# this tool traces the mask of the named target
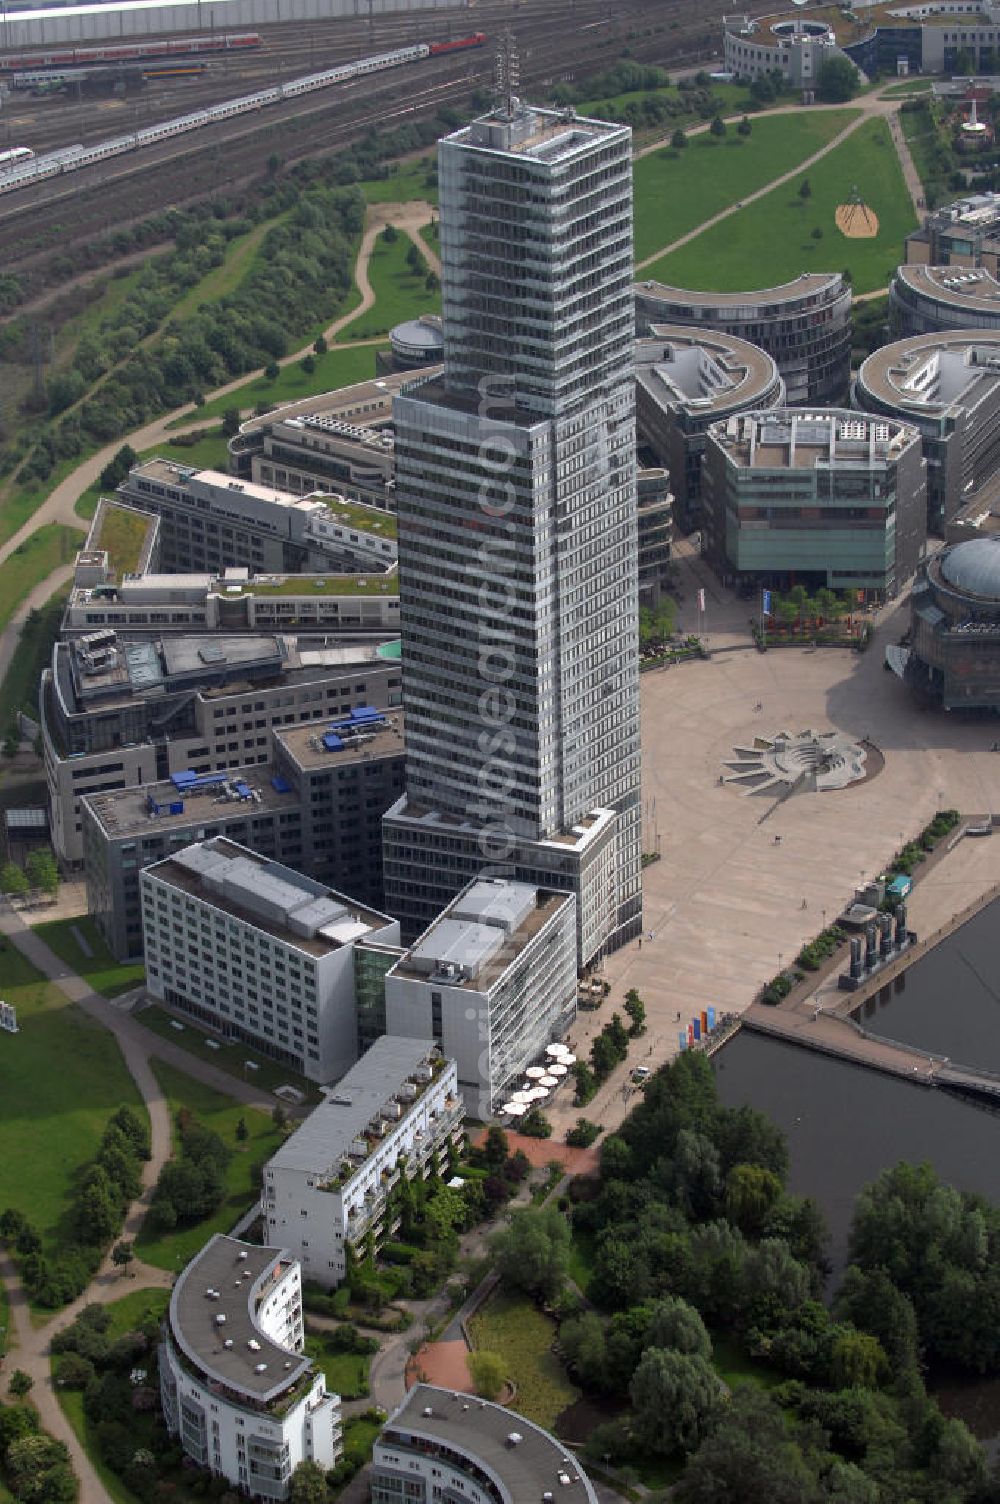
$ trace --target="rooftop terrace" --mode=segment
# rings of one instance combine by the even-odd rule
[[[228,1390],[263,1407],[285,1395],[313,1366],[310,1359],[279,1345],[263,1333],[257,1321],[257,1311],[275,1284],[287,1274],[292,1264],[289,1254],[281,1249],[258,1247],[218,1233],[179,1275],[170,1300],[170,1331],[175,1343],[194,1366],[216,1380]]]

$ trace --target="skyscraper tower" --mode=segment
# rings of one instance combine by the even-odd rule
[[[485,868],[577,892],[581,963],[637,932],[641,924],[631,153],[628,128],[532,107],[516,98],[517,56],[508,37],[497,61],[497,107],[439,144],[440,226],[445,353],[444,376],[411,384],[395,402],[395,444],[407,763],[406,794],[384,818],[386,902],[409,932],[422,928],[470,877]]]

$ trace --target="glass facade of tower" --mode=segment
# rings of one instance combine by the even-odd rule
[[[431,821],[478,832],[481,861],[526,867],[533,843],[558,841],[597,808],[617,815],[617,879],[609,945],[636,931],[640,921],[637,551],[630,134],[627,129],[515,103],[446,138],[440,145],[441,245],[445,345],[445,375],[408,388],[395,404],[397,504],[407,761],[405,812],[387,816],[386,901],[406,924],[408,863],[397,859],[407,823]]]

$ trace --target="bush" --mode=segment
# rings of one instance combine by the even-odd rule
[[[519,1125],[519,1131],[528,1136],[541,1139],[546,1139],[552,1136],[552,1125],[537,1106],[533,1106],[522,1118]]]
[[[587,1148],[594,1143],[602,1131],[599,1125],[582,1116],[577,1119],[576,1126],[567,1132],[566,1143],[573,1147]]]

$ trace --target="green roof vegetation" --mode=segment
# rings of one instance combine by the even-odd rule
[[[336,521],[357,531],[394,539],[397,535],[396,516],[372,507],[346,501],[334,495],[322,495],[319,499],[323,500]]]
[[[395,575],[368,574],[324,577],[290,576],[267,583],[254,581],[241,586],[241,591],[248,595],[296,598],[350,596],[392,597],[398,595],[398,582]],[[236,591],[226,591],[234,599]]]
[[[126,574],[136,572],[142,551],[152,520],[150,516],[113,503],[107,503],[103,509],[99,532],[95,542],[95,547],[107,551],[110,563],[120,579]]]

